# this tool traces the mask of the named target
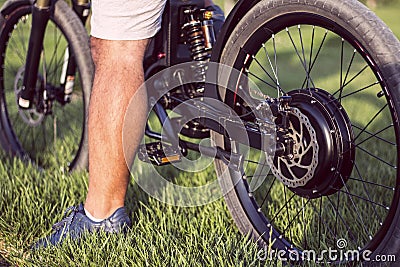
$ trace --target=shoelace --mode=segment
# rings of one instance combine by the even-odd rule
[[[64,213],[64,219],[54,224],[52,227],[53,230],[56,231],[63,228],[67,225],[70,225],[75,215],[78,211],[78,207],[76,206],[70,206],[72,207],[68,207]],[[71,212],[68,216],[66,215],[70,212]]]

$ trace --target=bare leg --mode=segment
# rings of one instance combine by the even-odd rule
[[[129,178],[129,171],[125,161],[122,143],[122,132],[124,116],[130,100],[135,94],[132,105],[138,108],[135,114],[135,121],[130,122],[136,126],[131,133],[132,141],[129,145],[133,155],[142,138],[147,114],[147,97],[143,90],[135,96],[138,88],[144,81],[142,64],[145,50],[148,40],[128,41],[114,41],[92,38],[91,40],[92,54],[96,67],[94,83],[90,102],[89,117],[89,184],[88,193],[85,204],[85,209],[93,216],[100,219],[107,218],[118,208],[124,206],[124,202]]]

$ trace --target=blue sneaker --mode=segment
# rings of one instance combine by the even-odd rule
[[[73,240],[79,239],[85,231],[92,233],[103,231],[107,233],[114,233],[125,232],[131,225],[131,221],[126,212],[124,207],[117,209],[111,216],[100,222],[94,222],[87,217],[84,210],[83,203],[77,206],[68,208],[65,213],[64,218],[59,222],[53,225],[54,232],[50,235],[37,241],[33,247],[33,249],[38,249],[44,247],[60,245],[68,235]]]

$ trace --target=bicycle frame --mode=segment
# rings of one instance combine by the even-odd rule
[[[163,69],[185,62],[191,62],[194,60],[190,57],[189,46],[180,38],[182,31],[184,14],[183,10],[187,8],[203,8],[204,1],[194,0],[184,2],[172,1],[168,1],[164,11],[162,29],[151,42],[146,54],[144,63],[146,79]],[[225,111],[205,102],[199,102],[195,105],[177,97],[170,96],[172,100],[184,106],[186,114],[199,114],[199,110],[207,114],[207,118],[199,118],[195,120],[205,128],[221,134],[227,135],[227,129],[234,129],[229,132],[230,137],[240,143],[249,143],[250,147],[261,148],[262,139],[262,135],[258,126],[250,123],[234,121]],[[200,145],[187,141],[177,139],[177,131],[162,104],[157,102],[153,109],[163,127],[163,136],[159,133],[152,131],[147,124],[145,134],[153,139],[166,141],[175,147],[179,147],[184,150],[187,149],[200,151]],[[228,154],[224,151],[217,148],[202,146],[201,150],[205,155],[230,160],[236,156]],[[225,24],[217,42],[217,47],[223,44],[231,27]],[[205,90],[207,95],[214,99],[219,99],[217,92],[217,86],[207,86]],[[238,9],[236,8],[233,14],[234,19],[230,19],[231,23],[238,19]],[[247,2],[242,0],[238,6]],[[223,127],[220,125],[223,121]],[[213,55],[216,53],[212,50]]]

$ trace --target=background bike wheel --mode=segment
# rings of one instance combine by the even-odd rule
[[[55,1],[51,11],[50,21],[47,26],[43,43],[43,48],[40,59],[37,90],[41,87],[45,89],[47,95],[60,93],[62,89],[60,78],[62,74],[66,50],[68,49],[70,55],[74,55],[77,67],[77,72],[70,102],[65,104],[53,99],[49,102],[52,106],[50,114],[38,110],[38,104],[34,104],[30,110],[22,110],[18,108],[16,96],[21,89],[27,51],[32,20],[31,12],[32,8],[31,1],[15,1],[2,19],[0,42],[0,62],[2,66],[0,73],[0,102],[1,112],[0,116],[2,144],[6,151],[23,158],[29,158],[42,167],[67,167],[71,170],[85,168],[87,164],[87,131],[85,125],[93,74],[93,66],[90,53],[88,35],[84,27],[70,7],[63,1]]]
[[[273,249],[284,250],[286,258],[301,262],[311,255],[303,253],[312,249],[317,257],[328,248],[340,251],[372,251],[371,259],[380,254],[400,256],[399,237],[399,161],[400,57],[399,42],[388,28],[370,11],[356,1],[328,1],[264,0],[255,5],[237,25],[228,40],[220,61],[245,73],[257,84],[264,94],[275,97],[286,94],[292,95],[290,122],[291,133],[297,145],[294,159],[290,160],[279,157],[263,157],[263,153],[253,149],[247,156],[245,168],[242,173],[231,171],[227,172],[223,163],[216,161],[216,169],[219,176],[223,175],[221,184],[227,204],[238,227],[244,233],[251,233],[254,240]],[[237,151],[240,146],[213,132],[212,137],[216,145]],[[335,263],[357,260],[356,256],[341,253],[335,260],[323,257],[321,261],[331,261]],[[239,112],[238,103],[232,103],[232,98],[221,88],[222,100]]]

